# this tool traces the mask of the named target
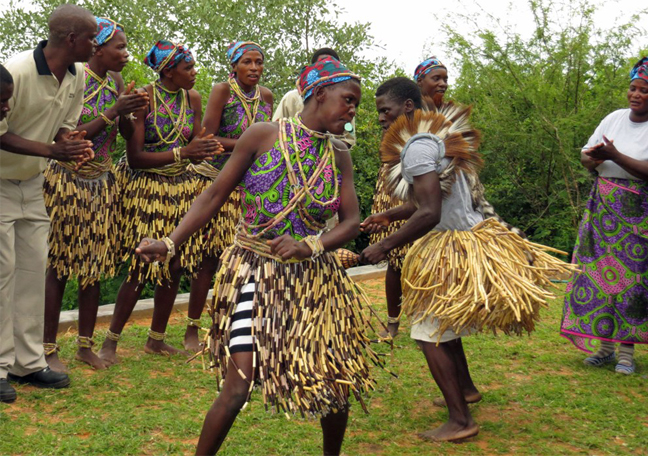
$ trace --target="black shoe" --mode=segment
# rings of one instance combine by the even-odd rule
[[[25,384],[29,384],[36,387],[43,388],[55,388],[55,389],[67,387],[70,383],[70,379],[67,374],[56,372],[50,369],[50,367],[47,367],[41,370],[21,377],[10,373],[8,375],[8,379],[14,382]]]
[[[17,396],[14,388],[8,383],[7,379],[2,378],[0,381],[0,402],[11,403],[15,401]]]

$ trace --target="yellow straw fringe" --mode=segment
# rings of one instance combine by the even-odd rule
[[[381,366],[380,358],[369,346],[370,341],[364,334],[373,327],[360,300],[360,293],[353,282],[346,274],[337,257],[331,253],[324,253],[316,259],[295,263],[279,263],[237,246],[231,246],[222,255],[222,266],[216,277],[213,302],[209,309],[213,319],[213,325],[207,339],[208,351],[211,356],[210,368],[221,378],[225,377],[230,359],[229,346],[232,315],[242,288],[253,275],[256,285],[253,301],[252,331],[255,347],[253,362],[258,378],[250,380],[250,393],[255,380],[259,381],[264,407],[290,416],[297,413],[303,416],[323,416],[346,406],[349,393],[353,394],[366,411],[363,395],[374,388],[375,384],[369,372],[369,361]]]
[[[45,203],[51,222],[49,241],[48,267],[55,270],[58,278],[69,277],[78,277],[82,288],[93,284],[103,277],[111,277],[115,275],[118,262],[119,228],[119,193],[115,177],[109,166],[98,177],[91,179],[84,178],[62,166],[57,161],[50,161],[44,173],[45,179],[43,188]]]
[[[162,280],[170,278],[168,264],[163,262],[145,264],[135,253],[135,249],[144,237],[159,239],[169,235],[180,222],[190,207],[196,196],[196,183],[193,173],[186,171],[174,176],[170,176],[144,170],[129,169],[124,162],[120,162],[117,171],[118,181],[123,181],[121,228],[123,235],[123,261],[131,260],[129,274],[139,270],[137,278],[138,282],[153,281],[159,284]],[[193,236],[178,249],[182,268],[191,269],[196,266],[200,258],[200,247],[197,237]]]
[[[491,330],[495,333],[500,330],[506,334],[520,334],[533,331],[538,320],[540,309],[547,306],[547,300],[555,298],[554,294],[544,289],[552,284],[549,279],[573,272],[575,267],[551,256],[546,251],[567,254],[520,238],[493,219],[489,219],[466,231],[433,231],[415,242],[405,259],[403,267],[403,312],[414,319],[414,324],[429,318],[439,318],[439,336],[450,327],[459,334],[464,328],[472,331]],[[527,253],[533,260],[533,265],[528,264]]]
[[[383,164],[379,171],[374,200],[371,213],[376,214],[404,204],[403,201],[388,193],[386,189],[386,182],[388,169],[388,165]],[[407,244],[398,248],[391,250],[388,254],[388,261],[391,267],[399,272],[402,268],[404,259],[411,244]],[[402,227],[405,221],[397,221],[389,225],[385,231],[370,235],[370,243],[374,244],[379,242],[383,239],[392,234]]]

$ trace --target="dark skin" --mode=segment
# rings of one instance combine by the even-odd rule
[[[277,140],[279,131],[277,123],[259,123],[251,126],[239,139],[231,157],[213,184],[198,197],[182,221],[170,236],[176,246],[187,240],[190,236],[207,223],[225,202],[255,160],[272,148]],[[361,95],[359,84],[354,80],[323,88],[317,88],[302,112],[302,121],[309,128],[316,131],[338,134],[344,132],[344,125],[354,117]],[[220,447],[247,397],[249,383],[238,374],[234,364],[230,364],[223,389],[207,414],[203,426],[196,453],[200,455],[216,453]],[[356,237],[359,231],[359,207],[353,183],[353,169],[349,151],[343,143],[334,140],[335,157],[342,176],[340,191],[341,203],[339,213],[340,223],[330,231],[320,237],[326,251],[332,251]],[[324,441],[324,454],[337,455],[340,451],[348,417],[348,410],[346,409],[321,419]],[[310,257],[312,253],[307,245],[287,235],[268,241],[274,254],[286,259],[295,258],[300,260]],[[136,251],[145,261],[161,261],[166,258],[167,248],[160,240],[144,239]],[[230,360],[250,379],[252,374],[252,353],[235,353]]]
[[[129,55],[126,49],[127,41],[124,32],[116,32],[113,38],[103,45],[98,47],[88,63],[91,70],[101,78],[106,78],[109,72],[115,80],[119,94],[116,105],[104,111],[104,115],[112,120],[132,112],[138,112],[147,108],[149,101],[147,92],[129,93],[133,84],[124,94],[124,85],[120,73],[127,63]],[[46,277],[44,343],[55,343],[58,328],[62,299],[68,279],[67,275],[59,278],[56,270],[49,268]],[[79,287],[78,293],[79,311],[79,336],[92,337],[94,330],[100,295],[99,281],[84,287]],[[89,348],[83,348],[79,347],[74,357],[96,369],[103,369],[108,366]],[[100,117],[78,127],[78,129],[86,132],[86,137],[90,139],[101,133],[106,127],[106,122]],[[60,372],[68,372],[67,368],[60,360],[57,352],[46,356],[46,360],[51,369]],[[130,121],[126,120],[119,125],[123,137],[129,137],[133,130]]]
[[[92,149],[92,142],[85,139],[86,132],[80,130],[72,131],[66,128],[60,128],[54,138],[54,143],[44,143],[27,139],[13,133],[8,132],[0,137],[3,149],[13,153],[30,156],[35,156],[62,161],[75,161],[80,165],[94,158],[94,153]],[[94,52],[96,45],[97,26],[93,17],[90,15],[84,26],[80,27],[79,32],[70,32],[61,40],[50,39],[43,51],[49,68],[60,83],[64,78],[68,68],[75,63],[88,61]]]
[[[619,151],[614,144],[614,140],[603,136],[603,142],[598,144],[587,150],[581,152],[581,160],[584,166],[589,170],[593,170],[604,161],[608,160],[612,161],[632,175],[644,181],[648,181],[648,163],[644,160],[638,160],[628,156]],[[630,84],[627,94],[630,110],[630,120],[637,123],[648,122],[648,82],[641,79],[634,79]]]
[[[468,401],[473,402],[480,400],[481,396],[471,379],[461,339],[438,344],[421,341],[417,341],[425,357],[434,379],[441,391],[449,412],[449,420],[441,426],[419,434],[421,438],[436,441],[456,441],[476,435],[479,429],[474,422],[467,405]],[[371,233],[379,232],[391,223],[398,220],[408,220],[401,228],[378,243],[369,246],[359,255],[362,263],[375,264],[385,260],[389,251],[415,241],[433,229],[440,222],[442,206],[442,196],[439,178],[437,172],[430,172],[413,178],[413,198],[419,205],[410,202],[381,213],[372,215],[361,224],[361,228],[364,232]],[[386,95],[377,98],[376,102],[379,113],[379,123],[387,130],[399,115],[410,115],[408,100],[399,107],[397,102]]]
[[[187,90],[189,94],[190,104],[194,112],[193,132],[189,143],[180,149],[181,158],[199,162],[205,159],[210,159],[217,153],[222,152],[222,145],[211,135],[207,135],[200,129],[201,115],[201,98],[197,91],[192,89],[196,78],[195,61],[187,62],[183,60],[171,69],[164,69],[161,74],[161,82],[166,89],[172,91]],[[127,140],[127,156],[130,168],[143,169],[163,166],[174,162],[173,150],[158,152],[148,152],[144,150],[145,120],[146,116],[143,112],[133,121],[134,127],[133,135]],[[169,317],[173,307],[180,281],[181,271],[179,260],[177,258],[169,264],[170,280],[163,280],[161,285],[156,286],[154,300],[154,311],[150,330],[161,333],[165,332]],[[109,330],[120,335],[144,287],[137,281],[138,271],[136,270],[124,281],[118,293],[115,310]],[[157,354],[188,354],[159,340],[148,338],[144,348],[145,352]],[[99,357],[109,366],[117,362],[116,349],[118,343],[106,338],[99,353]],[[149,85],[144,88],[153,102],[153,87]]]
[[[417,83],[421,90],[422,95],[426,95],[432,98],[443,98],[448,87],[448,76],[446,68],[439,67],[433,69],[422,77]]]
[[[0,121],[6,118],[7,114],[10,110],[9,101],[13,96],[14,84],[3,84],[0,90]]]
[[[211,256],[205,256],[201,262],[197,276],[192,281],[188,309],[188,317],[192,319],[199,319],[202,314],[211,284],[219,264],[218,258]],[[231,67],[242,90],[246,93],[252,92],[257,85],[263,73],[264,65],[263,55],[257,51],[247,51]],[[207,134],[218,135],[224,108],[231,95],[229,83],[225,82],[214,85],[207,104],[203,125]],[[187,326],[184,339],[184,346],[187,351],[196,352],[202,348],[199,339],[198,328],[194,326]],[[223,144],[225,152],[231,152],[236,144],[237,139],[214,136]],[[261,99],[270,106],[272,112],[273,96],[270,90],[264,87],[260,87]]]
[[[408,99],[403,103],[399,103],[391,97],[387,95],[376,97],[376,105],[379,116],[379,121],[384,132],[402,114],[411,114],[415,108],[413,101]],[[396,318],[400,315],[400,302],[402,294],[401,279],[401,275],[400,271],[388,265],[385,277],[385,286],[387,302],[387,308],[389,317]],[[368,217],[361,225],[361,229],[368,233],[376,233],[378,228],[371,229],[367,226],[375,224],[375,214]],[[394,338],[398,333],[399,322],[387,324],[387,332]],[[386,337],[388,333],[381,333],[381,337]]]

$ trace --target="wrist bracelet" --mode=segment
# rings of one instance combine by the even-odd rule
[[[173,147],[173,152],[174,160],[176,163],[180,163],[182,161],[181,154],[181,148],[179,147],[175,147],[174,149]]]
[[[168,237],[163,237],[161,241],[165,244],[167,248],[167,252],[166,261],[167,262],[172,258],[175,256],[175,245],[173,241]]]
[[[99,115],[105,122],[108,126],[114,126],[116,121],[108,119],[102,111]]]
[[[323,244],[320,239],[321,232],[318,236],[308,236],[303,239],[304,243],[311,249],[312,253],[310,258],[313,260],[320,256],[324,252],[324,248]]]

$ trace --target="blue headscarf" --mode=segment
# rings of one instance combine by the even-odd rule
[[[249,51],[258,51],[265,58],[264,53],[259,44],[249,41],[238,41],[230,43],[230,44],[226,52],[227,57],[230,61],[231,65],[235,63],[243,56],[243,54]]]
[[[641,79],[648,82],[648,57],[644,57],[636,63],[630,73],[631,82],[632,81],[637,79]]]
[[[111,19],[107,18],[99,17],[95,17],[98,27],[98,32],[96,38],[97,44],[100,46],[106,43],[111,39],[112,39],[117,32],[118,31],[124,32],[124,27]]]
[[[298,81],[298,89],[304,101],[311,96],[315,88],[339,83],[353,78],[360,81],[360,77],[356,75],[336,59],[332,57],[327,57],[317,61],[310,65],[304,66],[300,74]]]
[[[143,62],[157,73],[161,73],[164,68],[172,68],[182,61],[190,62],[194,61],[193,55],[184,44],[175,44],[166,40],[159,40],[151,49],[146,56]]]
[[[435,68],[446,68],[434,55],[422,62],[416,67],[414,75],[414,80],[417,81],[421,80],[425,75]]]

